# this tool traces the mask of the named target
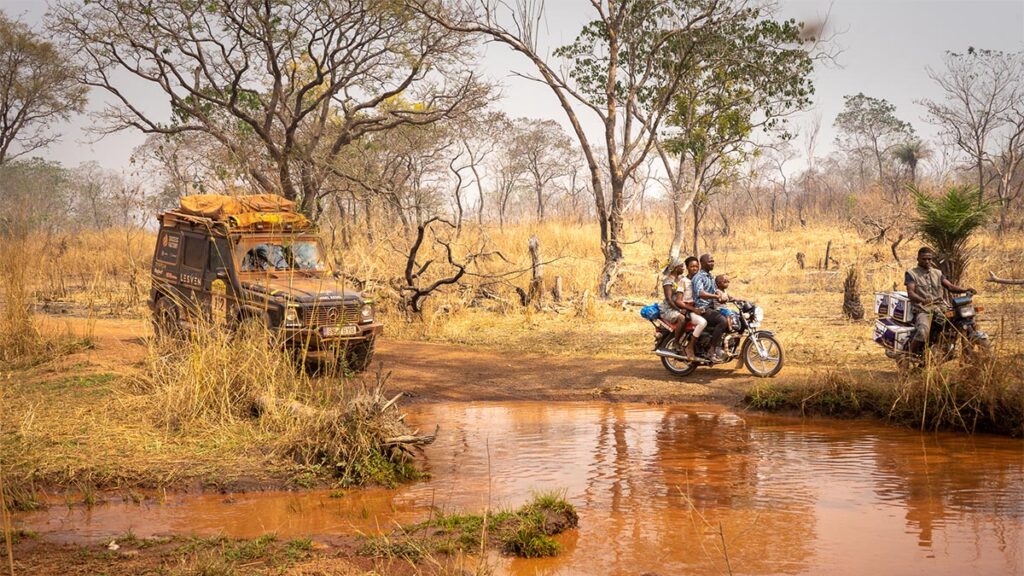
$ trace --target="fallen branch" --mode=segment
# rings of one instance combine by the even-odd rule
[[[994,273],[990,271],[989,274],[989,278],[986,279],[986,282],[1008,285],[1024,285],[1024,279],[1010,279],[997,277]]]

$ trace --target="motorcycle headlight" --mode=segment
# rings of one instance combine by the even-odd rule
[[[760,307],[755,307],[754,312],[754,319],[756,323],[761,323],[763,319],[764,315],[764,310]]]
[[[285,308],[284,321],[285,325],[290,327],[294,326],[298,326],[301,324],[298,313],[297,307],[293,305],[290,305]]]
[[[373,314],[373,309],[372,304],[367,303],[362,306],[360,313],[362,320],[367,321],[372,320]]]

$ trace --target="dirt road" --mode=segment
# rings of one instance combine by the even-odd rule
[[[508,400],[562,400],[605,399],[619,401],[666,402],[711,402],[734,405],[755,381],[744,369],[733,366],[699,370],[683,380],[667,374],[656,356],[648,353],[646,341],[637,343],[637,358],[619,359],[536,355],[465,347],[453,345],[391,340],[385,337],[379,344],[372,370],[381,369],[390,373],[389,389],[406,393],[405,402]],[[96,347],[84,353],[85,360],[96,371],[121,372],[127,366],[139,364],[145,356],[148,325],[144,320],[98,319],[91,328]],[[84,333],[87,327],[86,319],[63,316],[50,316],[45,321],[67,326],[76,333]],[[809,372],[799,367],[787,367],[779,378],[804,378]]]

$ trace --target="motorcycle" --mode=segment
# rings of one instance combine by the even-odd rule
[[[974,305],[972,292],[965,292],[951,298],[951,307],[942,314],[934,314],[925,349],[930,350],[931,359],[943,362],[962,356],[967,357],[988,351],[991,347],[988,335],[977,328],[977,313],[984,311],[983,307]],[[896,361],[901,368],[924,364],[926,360],[924,354],[911,351],[910,345],[916,334],[916,326],[901,326],[902,334],[897,331],[896,338],[889,339],[885,333],[880,338],[876,327],[875,341],[884,347],[886,356]]]
[[[656,346],[653,353],[661,357],[662,364],[669,373],[682,377],[687,376],[701,366],[710,366],[732,362],[739,356],[749,372],[758,377],[772,377],[782,369],[784,361],[783,350],[773,332],[759,329],[763,316],[763,309],[748,301],[735,300],[731,302],[738,311],[733,329],[725,333],[722,344],[724,352],[722,360],[716,361],[710,360],[710,330],[705,330],[695,343],[696,358],[690,361],[683,352],[692,338],[693,325],[686,319],[679,320],[688,322],[682,341],[677,344],[674,338],[674,326],[660,318],[648,319],[655,327]]]

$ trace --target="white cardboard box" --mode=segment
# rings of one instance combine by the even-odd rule
[[[907,351],[913,334],[914,327],[901,324],[891,319],[885,318],[876,321],[874,331],[874,340],[884,347],[898,351]]]
[[[889,296],[889,311],[888,316],[897,322],[908,323],[913,322],[912,304],[906,292],[891,292]]]

